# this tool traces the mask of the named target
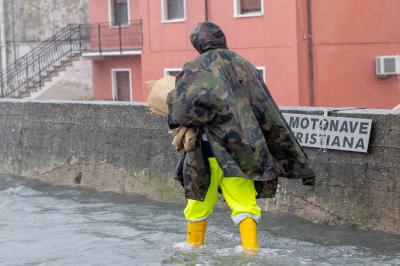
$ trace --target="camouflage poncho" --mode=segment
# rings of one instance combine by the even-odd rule
[[[207,158],[202,147],[201,135],[205,134],[210,144],[213,153],[221,167],[225,177],[242,177],[251,179],[255,181],[255,187],[258,193],[257,198],[274,197],[276,190],[278,176],[289,178],[302,178],[305,185],[314,185],[314,172],[309,168],[307,157],[290,130],[256,68],[248,61],[227,48],[225,36],[221,29],[213,23],[205,22],[198,25],[191,36],[191,43],[201,55],[186,64],[176,81],[176,90],[170,92],[167,99],[169,110],[170,119],[173,124],[200,128],[200,133],[197,147],[192,151],[184,153],[177,168],[177,178],[184,185],[186,199],[204,200],[210,181],[210,171]]]

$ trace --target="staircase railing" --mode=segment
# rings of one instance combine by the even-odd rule
[[[51,37],[33,49],[27,54],[8,66],[4,71],[3,69],[0,79],[1,97],[18,96],[14,94],[24,88],[27,90],[32,86],[41,87],[43,82],[42,83],[43,74],[50,69],[50,67],[75,51],[79,51],[79,38],[75,38],[79,32],[79,28],[75,25],[68,25],[56,33]]]
[[[48,39],[44,41],[28,53],[9,65],[0,72],[0,98],[9,97],[18,97],[20,93],[27,92],[34,88],[41,88],[43,85],[43,78],[53,71],[55,66],[67,58],[76,54],[80,54],[84,51],[96,51],[100,53],[105,50],[114,50],[133,49],[141,48],[142,42],[141,20],[128,22],[130,23],[126,25],[119,25],[113,26],[108,23],[86,24],[71,24],[61,29]]]

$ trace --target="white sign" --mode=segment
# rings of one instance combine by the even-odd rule
[[[282,113],[298,141],[302,146],[340,150],[359,152],[367,152],[369,142],[372,120],[368,119],[323,116]]]

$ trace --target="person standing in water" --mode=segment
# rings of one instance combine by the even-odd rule
[[[243,249],[258,250],[257,227],[261,214],[255,198],[270,198],[275,196],[279,176],[292,179],[299,178],[303,179],[303,184],[314,186],[316,176],[309,166],[308,158],[293,135],[280,112],[256,67],[243,57],[228,49],[225,35],[219,26],[211,22],[198,23],[190,38],[191,42],[200,55],[187,63],[177,78],[175,89],[168,94],[167,101],[169,111],[168,122],[171,129],[181,126],[197,129],[199,133],[193,149],[182,152],[182,157],[176,169],[176,179],[181,182],[188,200],[184,213],[188,223],[187,243],[194,246],[203,245],[207,221],[218,199],[218,192],[221,192],[232,212],[231,218],[239,228]]]

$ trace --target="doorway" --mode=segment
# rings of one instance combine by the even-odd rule
[[[112,99],[115,101],[132,101],[132,95],[131,74],[131,70],[129,69],[112,69]]]

